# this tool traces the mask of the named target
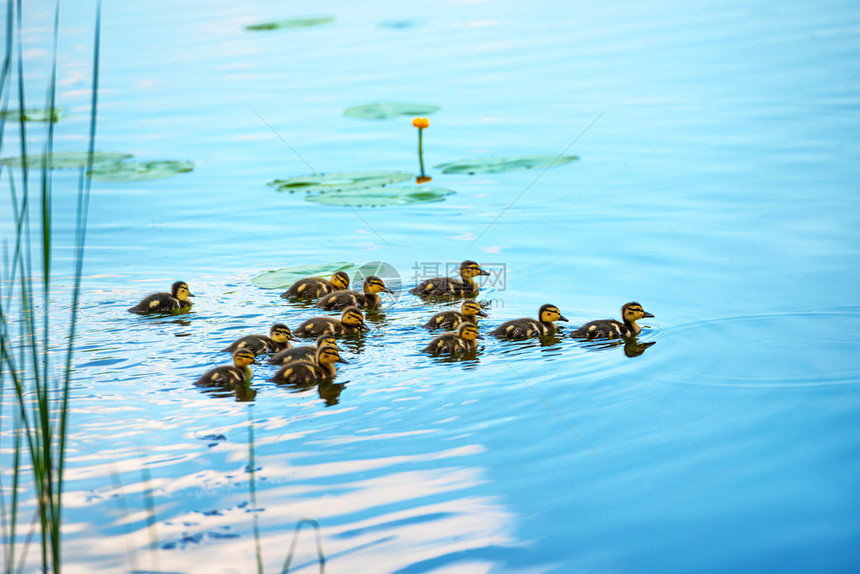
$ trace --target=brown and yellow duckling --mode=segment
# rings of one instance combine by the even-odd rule
[[[392,293],[381,278],[372,275],[366,278],[363,285],[363,293],[359,293],[351,290],[341,290],[330,293],[320,298],[314,306],[329,310],[339,310],[351,306],[372,308],[379,305],[381,301],[380,292]]]
[[[277,383],[296,384],[306,384],[328,379],[333,379],[336,375],[335,363],[348,363],[339,354],[337,347],[328,345],[324,345],[317,350],[314,361],[301,361],[287,364],[279,369],[270,380]]]
[[[178,281],[172,284],[171,293],[155,293],[146,297],[136,305],[128,309],[129,313],[144,314],[169,313],[184,308],[189,308],[193,305],[189,298],[195,296],[190,291],[188,285],[183,281]]]
[[[639,334],[642,330],[636,322],[641,319],[655,316],[645,311],[639,302],[630,302],[623,305],[621,311],[622,321],[611,319],[591,321],[582,326],[572,333],[571,336],[591,339],[600,338],[631,337]]]
[[[243,348],[236,351],[233,355],[234,365],[217,367],[204,374],[195,384],[202,387],[215,387],[232,386],[249,383],[253,376],[249,365],[254,364],[258,364],[255,359],[256,357],[252,350]]]
[[[560,312],[556,306],[551,304],[545,304],[539,308],[538,319],[524,318],[504,322],[489,334],[499,338],[512,339],[524,339],[537,336],[541,336],[554,334],[556,330],[555,321],[569,321]]]
[[[330,317],[315,317],[307,320],[297,327],[293,334],[299,337],[317,337],[324,334],[340,335],[356,333],[362,331],[370,331],[369,327],[365,324],[363,314],[359,308],[352,306],[343,310],[340,320]]]
[[[460,268],[460,280],[446,277],[442,278],[427,279],[409,291],[420,297],[449,296],[473,296],[478,294],[479,288],[477,284],[474,280],[474,277],[484,275],[491,275],[488,271],[483,270],[476,262],[468,260],[461,263]]]
[[[221,350],[231,353],[239,349],[246,348],[251,350],[256,355],[265,353],[282,351],[291,347],[290,341],[299,341],[292,334],[291,330],[284,324],[278,323],[271,326],[269,336],[261,335],[249,335],[236,340],[227,347]]]
[[[484,339],[479,334],[478,327],[471,323],[463,323],[456,332],[443,333],[435,338],[421,351],[432,354],[463,354],[473,352],[477,349],[478,344],[476,339]]]
[[[337,340],[334,335],[329,334],[325,334],[319,336],[316,340],[316,346],[306,345],[297,347],[293,347],[279,352],[268,359],[268,364],[281,365],[301,361],[314,361],[318,349],[325,345],[337,347]]]
[[[303,278],[296,282],[284,292],[279,295],[283,298],[310,299],[316,299],[324,295],[341,290],[345,290],[349,288],[350,280],[348,274],[343,271],[338,271],[332,277],[330,281],[320,277],[315,277]]]
[[[467,299],[462,302],[460,311],[447,310],[434,314],[427,323],[423,325],[424,328],[453,330],[458,328],[462,323],[469,323],[477,325],[477,317],[488,317],[479,304],[475,299]]]

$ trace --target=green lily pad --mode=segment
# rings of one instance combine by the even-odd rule
[[[186,161],[164,160],[160,161],[126,161],[109,163],[102,165],[87,172],[87,176],[94,180],[110,182],[137,182],[161,179],[192,171],[194,166],[192,162]]]
[[[251,282],[254,286],[265,289],[276,289],[287,288],[300,279],[307,277],[319,276],[328,278],[338,271],[348,271],[354,267],[354,263],[344,262],[332,262],[330,263],[313,264],[289,267],[276,270],[271,270],[260,274],[251,279]]]
[[[393,102],[381,102],[371,104],[361,105],[349,108],[342,113],[347,116],[355,118],[368,120],[389,119],[401,116],[423,116],[432,114],[440,110],[439,106],[429,104],[417,103]]]
[[[500,173],[505,172],[532,169],[539,169],[560,166],[578,160],[578,156],[566,156],[534,155],[530,156],[490,157],[486,158],[467,159],[436,165],[435,169],[441,169],[443,173],[453,174]]]
[[[51,161],[48,169],[66,169],[83,168],[87,167],[88,156],[88,152],[58,152],[52,154]],[[133,157],[131,154],[127,154],[110,152],[94,152],[93,161],[93,165],[99,165],[110,162],[118,162]],[[28,167],[32,169],[41,169],[43,161],[43,154],[27,155]],[[23,167],[23,157],[9,157],[1,159],[0,163],[12,167]]]
[[[413,179],[414,175],[409,173],[390,171],[381,171],[377,172],[342,172],[318,174],[284,179],[277,179],[267,184],[275,188],[279,191],[297,192],[344,191],[387,185]]]
[[[268,31],[286,29],[292,29],[313,27],[330,23],[334,21],[334,17],[314,17],[310,18],[300,18],[277,21],[268,22],[246,26],[245,30],[252,31]]]
[[[443,201],[446,196],[456,193],[449,189],[421,186],[395,187],[389,186],[375,186],[369,188],[350,190],[341,192],[328,190],[306,196],[306,200],[317,203],[339,206],[352,206],[357,207],[407,205],[419,203],[429,203]]]
[[[0,110],[0,118],[10,121],[21,122],[21,121],[34,122],[47,122],[49,121],[56,122],[61,118],[67,117],[64,107],[54,108],[53,114],[49,114],[49,110],[42,108],[33,108],[22,110],[15,109],[9,110]]]

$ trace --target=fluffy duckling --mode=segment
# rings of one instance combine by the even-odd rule
[[[233,355],[234,366],[219,366],[204,374],[195,384],[202,387],[217,387],[238,385],[248,383],[252,379],[253,375],[249,365],[254,364],[260,364],[255,361],[256,356],[252,350],[243,348],[236,351]]]
[[[477,348],[478,344],[476,339],[484,339],[479,334],[477,326],[471,323],[462,323],[457,332],[453,332],[445,333],[434,338],[422,351],[431,354],[454,354],[474,352]]]
[[[651,313],[646,312],[638,302],[631,302],[624,304],[621,310],[622,321],[611,319],[592,321],[582,326],[570,335],[574,337],[581,337],[590,339],[599,338],[630,337],[640,334],[641,329],[636,323],[639,319],[654,317]]]
[[[496,337],[510,339],[524,339],[536,336],[550,335],[556,332],[555,321],[569,321],[560,312],[556,306],[551,304],[545,304],[539,308],[538,320],[527,318],[517,319],[505,322],[489,333]]]
[[[315,361],[301,361],[285,365],[274,374],[270,380],[277,383],[298,384],[305,384],[312,383],[327,379],[333,379],[336,375],[335,363],[348,363],[340,357],[337,347],[325,345],[317,349]]]
[[[282,351],[291,347],[290,341],[299,341],[292,334],[291,330],[284,324],[278,323],[271,326],[269,336],[261,335],[249,335],[236,340],[227,347],[221,350],[231,353],[239,349],[246,348],[252,351],[256,355],[263,353]]]
[[[341,335],[354,333],[362,331],[370,331],[369,327],[365,324],[362,312],[357,307],[351,306],[343,310],[340,320],[330,317],[315,317],[305,321],[294,330],[294,335],[301,337],[317,337],[324,334]]]
[[[482,309],[479,303],[473,299],[467,299],[462,302],[460,311],[447,310],[434,314],[423,327],[433,330],[442,328],[449,331],[456,329],[462,324],[466,322],[477,325],[477,316],[485,317],[489,316]]]
[[[436,278],[425,280],[414,288],[409,292],[420,297],[447,296],[478,295],[479,287],[473,278],[482,275],[491,275],[488,271],[483,270],[476,262],[468,260],[461,263],[460,268],[460,274],[461,280],[450,278]]]
[[[340,290],[325,295],[316,302],[315,306],[329,310],[338,310],[343,309],[349,306],[364,307],[374,307],[379,305],[381,301],[380,297],[377,293],[381,292],[392,293],[381,278],[372,275],[366,278],[363,285],[363,293],[359,293],[351,290]]]
[[[337,347],[337,339],[332,334],[324,334],[317,338],[315,346],[308,345],[289,348],[285,350],[281,351],[269,358],[268,363],[276,365],[283,365],[294,362],[303,361],[314,361],[318,349],[326,345]]]
[[[190,291],[188,285],[183,281],[177,281],[172,285],[170,293],[155,293],[146,297],[136,305],[128,309],[129,312],[140,314],[168,313],[179,309],[192,307],[192,302],[187,298],[195,296]]]
[[[296,282],[284,292],[279,295],[284,298],[316,299],[324,295],[341,290],[345,290],[349,288],[350,280],[348,274],[343,271],[338,271],[332,277],[330,281],[320,277],[315,277],[303,278]]]

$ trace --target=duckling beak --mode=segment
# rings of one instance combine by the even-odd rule
[[[481,310],[482,311],[478,311],[477,315],[483,317],[488,317],[488,314],[485,312]]]
[[[648,312],[643,311],[643,318],[653,318],[654,316],[654,315]]]
[[[561,315],[559,315],[558,321],[569,322],[569,320],[563,316]]]
[[[386,293],[393,294],[393,291],[390,289],[386,287],[383,287],[381,291]]]
[[[477,338],[476,339],[484,340],[484,337],[479,335],[475,337]]]
[[[368,325],[363,321],[360,324],[360,329],[365,331],[369,331],[370,329]]]
[[[256,359],[255,357],[254,361],[253,359],[250,364],[258,365],[262,363],[259,363]]]
[[[488,276],[492,274],[488,271],[481,269],[480,270],[478,274],[479,275],[484,275]]]
[[[336,361],[337,363],[350,364],[344,359],[339,357],[337,361]]]
[[[195,295],[189,292],[188,294],[187,292],[187,297],[195,297]]]
[[[300,342],[300,339],[296,338],[291,334],[287,336],[288,340],[296,342]]]

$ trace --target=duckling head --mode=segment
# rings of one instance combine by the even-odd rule
[[[469,260],[461,262],[460,269],[460,274],[463,279],[469,281],[474,277],[484,275],[491,275],[488,271],[482,269],[477,262]]]
[[[332,277],[330,282],[336,289],[340,290],[344,290],[349,288],[350,280],[349,276],[346,272],[342,271],[337,271]]]
[[[488,315],[483,310],[480,305],[476,300],[472,299],[465,299],[461,305],[461,311],[462,315],[467,316],[476,316],[487,317]]]
[[[279,323],[273,325],[270,329],[270,338],[277,343],[283,343],[287,341],[299,341],[292,334],[290,329],[284,324]]]
[[[377,276],[371,276],[367,277],[364,282],[364,286],[363,288],[365,293],[372,294],[378,293],[380,292],[393,293],[385,284],[383,280]]]
[[[333,335],[329,334],[324,334],[319,336],[316,340],[316,345],[317,349],[327,345],[332,347],[338,348],[337,339]]]
[[[641,304],[637,302],[630,302],[623,305],[621,312],[622,318],[627,322],[634,323],[643,318],[655,317],[650,313],[644,311]]]
[[[479,334],[478,327],[470,323],[463,323],[458,330],[458,336],[463,339],[470,341],[474,341],[476,339],[484,339]]]
[[[171,295],[175,298],[181,301],[187,301],[189,297],[195,297],[190,292],[188,285],[183,281],[177,281],[172,285],[171,290]]]
[[[554,305],[550,304],[546,304],[540,307],[538,316],[540,321],[544,323],[551,323],[558,321],[568,322],[568,319],[561,315],[560,310]]]
[[[365,323],[361,310],[354,306],[349,306],[342,311],[341,322],[346,325],[353,327],[357,327],[361,330],[369,331],[370,329]]]
[[[258,364],[255,359],[254,352],[246,348],[244,348],[236,351],[233,355],[234,365],[239,368],[243,369],[252,364]]]
[[[348,364],[348,362],[340,357],[337,346],[325,345],[318,349],[316,355],[317,363],[320,365],[332,365],[335,363],[341,363]]]

